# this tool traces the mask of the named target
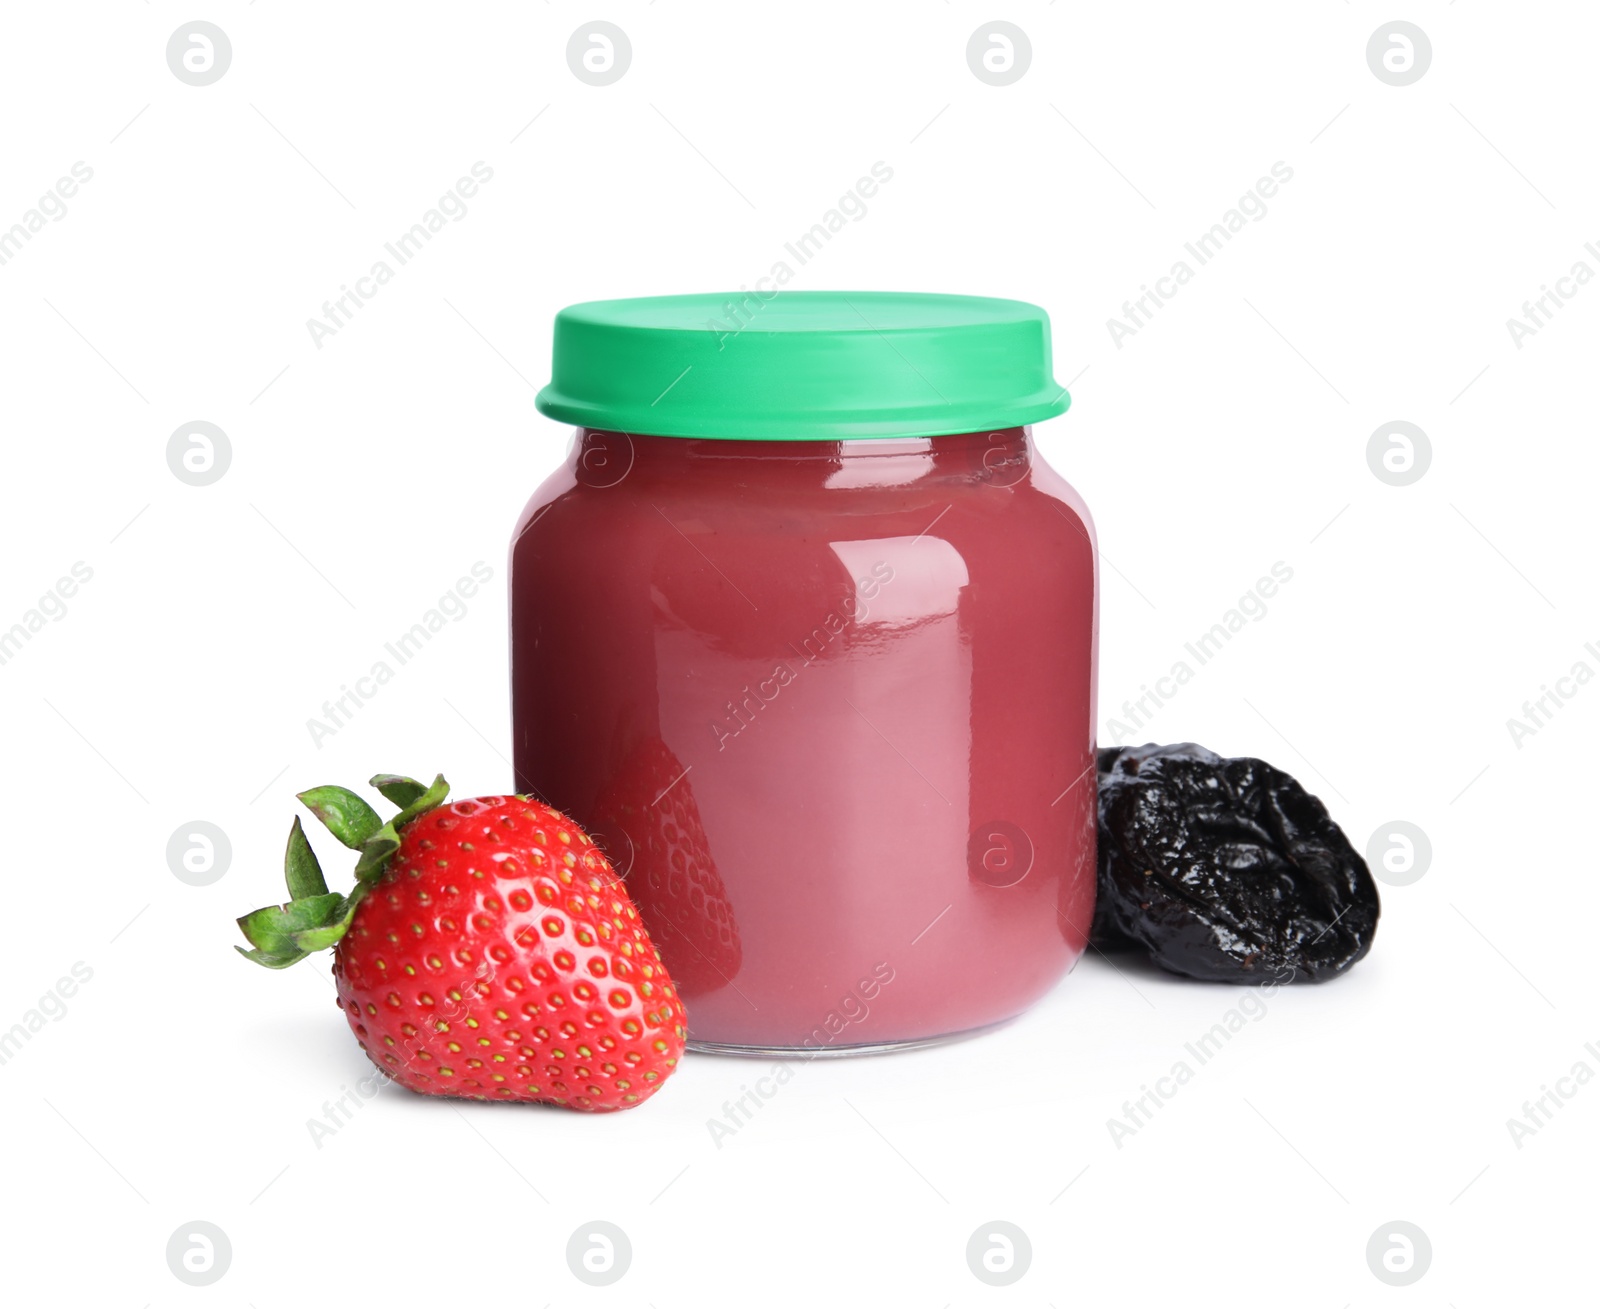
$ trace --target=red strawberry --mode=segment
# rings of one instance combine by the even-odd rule
[[[621,865],[626,883],[681,988],[690,997],[719,989],[732,981],[742,965],[742,945],[726,890],[712,858],[686,769],[663,741],[652,736],[631,753],[595,806],[594,831]]]
[[[687,1022],[676,990],[623,885],[589,837],[566,816],[525,795],[490,796],[444,804],[449,789],[441,775],[430,788],[407,778],[380,774],[371,783],[402,810],[386,824],[358,795],[339,787],[320,787],[299,796],[343,843],[361,852],[351,895],[331,894],[297,818],[285,858],[291,902],[257,911],[238,920],[253,949],[240,952],[266,967],[283,968],[331,944],[340,1005],[363,1048],[381,1071],[418,1093],[469,1098],[548,1102],[591,1112],[631,1107],[652,1095],[679,1063]]]

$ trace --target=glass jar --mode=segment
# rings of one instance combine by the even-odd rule
[[[1085,949],[1095,894],[1094,706],[1098,583],[1093,529],[1082,499],[1037,456],[1029,423],[1066,410],[1066,394],[1050,380],[1048,321],[1033,305],[962,297],[788,292],[756,308],[756,321],[731,335],[715,329],[725,297],[677,297],[573,306],[556,319],[554,382],[539,397],[541,411],[579,424],[567,464],[540,487],[518,523],[510,558],[512,691],[517,782],[589,829],[624,877],[687,1007],[691,1047],[739,1053],[844,1053],[923,1043],[1004,1022],[1048,992]]]

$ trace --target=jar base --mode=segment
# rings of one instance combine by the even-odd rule
[[[900,1040],[826,1046],[826,1047],[765,1045],[715,1042],[688,1038],[685,1048],[692,1053],[778,1061],[849,1058],[889,1054],[949,1044],[986,1035],[1014,1023],[1016,1015],[994,1023],[949,1033]]]

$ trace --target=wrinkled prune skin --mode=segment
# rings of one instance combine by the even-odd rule
[[[1099,884],[1093,943],[1103,948],[1136,943],[1163,969],[1196,979],[1242,984],[1325,981],[1346,971],[1369,951],[1379,915],[1378,891],[1366,865],[1320,802],[1287,774],[1257,758],[1224,758],[1193,743],[1106,749],[1099,752]]]

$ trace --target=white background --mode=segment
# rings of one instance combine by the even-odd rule
[[[1593,682],[1518,747],[1506,723],[1600,641],[1592,575],[1597,287],[1589,283],[1519,349],[1505,324],[1600,241],[1594,146],[1596,13],[1583,4],[877,4],[341,5],[7,4],[0,50],[0,230],[83,160],[94,177],[0,268],[5,464],[0,629],[22,619],[78,560],[94,575],[1,669],[7,862],[1,1031],[81,961],[94,975],[0,1069],[6,1135],[8,1299],[215,1305],[404,1296],[406,1303],[602,1304],[1118,1302],[1490,1305],[1593,1296],[1592,1193],[1600,1085],[1585,1083],[1519,1148],[1506,1124],[1600,1043],[1593,973]],[[1269,607],[1137,734],[1273,759],[1323,797],[1358,845],[1396,818],[1427,832],[1433,861],[1413,885],[1388,887],[1374,953],[1344,980],[1283,992],[1119,1149],[1106,1124],[1245,995],[1091,957],[1044,1004],[1002,1034],[925,1053],[806,1066],[720,1149],[706,1125],[763,1067],[697,1056],[640,1111],[598,1118],[380,1094],[318,1148],[306,1124],[366,1072],[319,961],[273,975],[233,956],[233,916],[275,898],[294,790],[386,770],[447,772],[460,795],[510,786],[503,555],[518,508],[564,452],[566,432],[535,414],[555,309],[574,300],[750,285],[878,159],[895,177],[791,285],[996,293],[1046,305],[1073,411],[1038,430],[1046,456],[1089,500],[1103,545],[1102,728],[1279,559],[1295,571]],[[496,579],[337,736],[315,747],[305,724],[480,559]],[[440,235],[319,350],[305,324],[479,160],[494,176]],[[1294,180],[1138,334],[1115,345],[1106,324],[1279,160]],[[598,1217],[629,1234],[632,1268],[609,1289],[580,1284],[563,1256],[571,1232]],[[627,31],[633,64],[613,86],[586,86],[567,67],[568,36],[595,17]],[[1364,54],[1374,28],[1403,17],[1427,31],[1433,63],[1412,86],[1380,82]],[[196,17],[227,31],[233,60],[212,86],[185,85],[167,67],[168,36]],[[968,37],[996,17],[1028,33],[1032,66],[1009,87],[986,86],[967,67]],[[218,1225],[233,1247],[223,1280],[196,1290],[168,1271],[167,1239],[194,1219]],[[196,818],[225,830],[233,857],[221,881],[193,888],[168,871],[168,836]],[[1029,1234],[1032,1267],[1004,1291],[968,1272],[967,1238],[995,1218]],[[1423,1280],[1397,1290],[1368,1270],[1368,1237],[1397,1219],[1421,1226],[1433,1251]],[[168,437],[192,419],[224,429],[232,460],[220,481],[196,488],[168,471]],[[1431,438],[1427,473],[1397,488],[1369,470],[1368,437],[1396,419]]]

